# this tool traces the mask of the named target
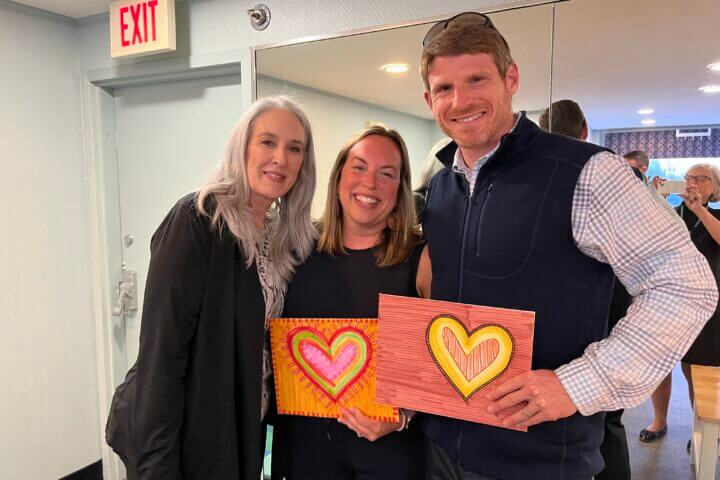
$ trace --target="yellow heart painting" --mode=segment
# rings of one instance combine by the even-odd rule
[[[376,356],[376,401],[422,412],[496,426],[504,428],[498,416],[487,411],[490,402],[483,393],[493,387],[531,369],[535,318],[535,312],[453,302],[404,297],[380,294]],[[502,413],[514,413],[512,408]],[[512,428],[525,431],[525,427]]]
[[[429,324],[426,333],[426,342],[431,355],[443,374],[458,393],[466,400],[503,373],[510,363],[514,350],[514,341],[509,331],[500,325],[492,324],[479,326],[470,332],[458,319],[448,314],[437,315]]]

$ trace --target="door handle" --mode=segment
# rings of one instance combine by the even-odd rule
[[[137,296],[137,275],[135,271],[123,269],[123,278],[116,290],[118,297],[112,309],[112,316],[120,316],[130,314],[136,312],[138,309]]]

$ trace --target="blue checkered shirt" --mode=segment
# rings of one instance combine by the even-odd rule
[[[556,374],[580,413],[584,415],[632,407],[644,401],[690,347],[706,322],[715,310],[718,300],[716,283],[706,260],[692,244],[687,229],[667,203],[639,181],[623,158],[608,152],[600,152],[591,157],[581,172],[575,189],[572,206],[572,232],[576,244],[583,253],[612,267],[615,274],[633,297],[633,303],[606,339],[589,345],[582,356],[556,369]],[[468,168],[458,148],[452,168],[469,182],[471,194],[480,169],[496,151],[497,147]]]

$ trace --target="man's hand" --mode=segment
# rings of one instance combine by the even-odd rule
[[[554,372],[550,370],[533,370],[517,376],[495,387],[486,394],[486,398],[492,402],[487,408],[488,412],[493,413],[499,412],[507,408],[520,406],[524,407],[514,414],[499,416],[504,426],[509,427],[526,427],[549,421],[553,421],[573,415],[577,409]]]
[[[365,438],[371,441],[374,441],[384,436],[397,430],[400,426],[402,422],[385,422],[369,418],[357,409],[353,407],[349,409],[341,408],[341,415],[338,419],[338,421],[357,433],[359,437]]]

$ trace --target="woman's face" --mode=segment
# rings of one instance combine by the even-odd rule
[[[246,150],[247,177],[251,192],[250,201],[253,208],[269,208],[272,202],[286,194],[295,183],[302,165],[306,144],[306,135],[300,120],[292,113],[284,110],[274,109],[265,112],[256,118]]]
[[[700,192],[703,204],[707,203],[709,199],[715,192],[713,183],[711,179],[711,175],[708,169],[701,167],[695,167],[688,170],[685,178],[688,186],[696,186]]]
[[[345,228],[382,231],[388,225],[388,218],[396,207],[401,171],[401,153],[394,141],[386,137],[378,135],[369,135],[353,146],[342,169],[338,187],[339,199],[343,209],[343,224]]]

